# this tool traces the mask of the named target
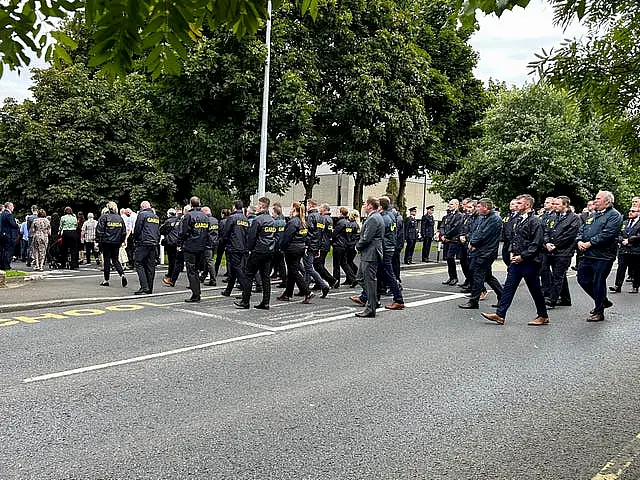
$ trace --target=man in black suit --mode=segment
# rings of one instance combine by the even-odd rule
[[[18,237],[19,227],[13,214],[14,206],[12,202],[8,202],[4,205],[4,209],[0,215],[0,269],[5,270],[11,269],[11,263],[16,242]]]
[[[423,216],[421,220],[421,233],[423,245],[422,254],[422,262],[430,262],[429,257],[433,238],[434,234],[434,216],[433,218],[434,205],[430,205],[426,207],[426,212]]]

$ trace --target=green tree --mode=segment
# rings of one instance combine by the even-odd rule
[[[203,29],[213,29],[221,26],[230,27],[239,38],[256,32],[268,17],[267,0],[176,0],[169,2],[158,0],[139,1],[127,0],[94,1],[72,0],[8,0],[0,10],[0,77],[3,63],[12,69],[30,64],[29,51],[50,60],[57,59],[71,64],[71,58],[68,51],[77,48],[77,42],[62,31],[56,29],[61,20],[81,11],[92,33],[93,45],[90,51],[89,66],[101,66],[108,75],[123,75],[132,68],[134,59],[143,53],[146,68],[156,77],[164,73],[175,74],[180,72],[180,59],[187,59],[189,47],[202,36]],[[317,9],[317,0],[296,0],[303,14],[308,11],[315,17]],[[281,0],[272,0],[275,9],[280,5]]]
[[[586,121],[581,117],[575,104],[566,92],[545,84],[504,91],[498,95],[497,103],[487,111],[482,123],[484,135],[473,142],[471,152],[463,161],[460,169],[450,176],[436,175],[436,190],[445,197],[488,196],[504,208],[517,194],[528,193],[540,200],[549,195],[568,195],[576,206],[584,205],[600,188],[622,193],[625,189],[622,174],[626,159],[621,149],[611,145],[602,130],[597,118]]]
[[[63,69],[52,68],[34,71],[34,101],[26,101],[22,104],[8,101],[0,111],[0,167],[7,172],[0,180],[0,185],[6,196],[25,209],[34,202],[49,209],[59,209],[67,205],[93,210],[108,200],[116,200],[119,204],[134,205],[145,199],[162,206],[172,195],[174,187],[171,175],[162,172],[154,156],[153,143],[148,133],[154,127],[154,117],[143,94],[145,81],[140,75],[130,75],[125,81],[112,84],[100,79],[89,77],[89,72],[80,64]]]

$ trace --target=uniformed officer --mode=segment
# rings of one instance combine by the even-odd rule
[[[184,269],[185,262],[183,250],[179,248],[179,238],[182,227],[182,221],[191,209],[190,203],[183,207],[180,215],[177,216],[178,222],[175,228],[177,228],[176,251],[175,264],[172,271],[171,276],[163,277],[162,282],[167,286],[174,288],[180,274]]]
[[[503,222],[501,238],[503,243],[502,250],[502,257],[503,261],[507,267],[511,264],[510,255],[510,244],[512,239],[515,226],[515,222],[519,217],[519,213],[517,209],[517,199],[510,200],[509,210],[509,214],[503,218]]]
[[[465,281],[459,286],[463,290],[468,290],[464,293],[470,293],[471,288],[472,276],[470,264],[470,258],[469,254],[468,241],[474,229],[477,216],[475,209],[476,205],[476,201],[469,198],[465,198],[462,203],[462,222],[460,240],[460,252],[459,256],[461,269],[465,277]]]
[[[202,207],[202,212],[208,217],[209,223],[209,239],[204,252],[203,269],[200,278],[201,284],[205,282],[207,275],[209,275],[209,279],[208,286],[216,286],[216,277],[213,256],[218,246],[219,225],[217,219],[213,216],[210,208],[205,206],[206,207]]]
[[[162,243],[167,254],[168,264],[168,270],[166,276],[163,278],[170,280],[172,277],[176,262],[177,248],[177,244],[179,232],[180,220],[176,213],[176,209],[170,207],[167,212],[167,218],[164,223],[160,226],[160,234],[163,236]],[[164,279],[162,281],[166,283]]]
[[[126,229],[124,221],[118,213],[117,203],[113,202],[107,202],[107,213],[101,216],[96,227],[96,238],[100,245],[103,254],[104,280],[100,285],[103,286],[109,286],[111,262],[121,278],[121,283],[123,287],[127,287],[127,282],[122,265],[119,261],[119,248],[124,244],[126,236]]]
[[[462,217],[459,211],[459,201],[456,199],[451,199],[448,204],[447,213],[443,219],[439,229],[439,238],[443,245],[443,258],[447,261],[448,273],[448,279],[442,282],[443,285],[457,285],[458,279],[456,264],[456,258],[459,252],[460,246],[460,237],[462,225]]]
[[[422,262],[430,262],[429,257],[431,249],[432,242],[434,234],[434,226],[435,224],[433,215],[434,209],[434,205],[430,205],[426,207],[426,212],[423,216],[421,220],[421,233],[423,245],[422,254]]]
[[[378,274],[383,285],[383,288],[389,288],[393,295],[393,303],[385,305],[385,309],[398,310],[404,309],[404,301],[400,285],[397,280],[393,271],[392,259],[396,249],[396,241],[397,237],[396,232],[396,216],[390,209],[390,199],[385,196],[379,198],[380,206],[380,211],[384,224],[383,249],[383,255],[378,268]]]
[[[284,232],[286,224],[286,220],[282,212],[282,207],[280,203],[277,202],[272,205],[272,217],[276,223],[275,249],[272,261],[273,271],[273,276],[280,278],[280,284],[276,285],[280,288],[286,288],[286,282],[287,274],[284,255],[281,249],[280,241],[281,237]]]
[[[551,281],[551,272],[549,264],[549,256],[547,250],[543,249],[542,263],[540,273],[542,290],[545,297],[550,297]],[[540,219],[543,225],[545,231],[549,230],[551,222],[555,220],[557,215],[554,206],[555,197],[546,197],[544,203],[543,211],[540,215]]]
[[[318,202],[311,198],[308,202],[308,214],[306,220],[307,234],[306,238],[307,244],[307,251],[303,260],[305,272],[305,281],[310,284],[310,279],[315,280],[315,286],[320,288],[322,292],[322,298],[326,297],[329,291],[330,286],[315,269],[316,258],[320,256],[320,252],[322,237],[325,227],[324,223],[326,218],[318,212]]]
[[[401,255],[405,245],[405,241],[404,220],[398,211],[395,204],[391,210],[395,218],[396,224],[396,242],[395,251],[392,260],[392,264],[395,277],[398,282],[401,283],[400,273]]]
[[[347,232],[348,218],[348,209],[344,207],[340,207],[340,215],[336,221],[334,228],[332,237],[333,267],[333,276],[339,283],[340,279],[340,269],[344,270],[346,276],[346,280],[345,284],[351,284],[355,278],[355,272],[352,272],[350,266],[347,261],[347,248],[349,236]]]
[[[406,244],[404,260],[405,264],[413,264],[413,256],[417,239],[417,221],[416,217],[417,207],[413,206],[414,207],[409,208],[409,215],[406,219],[404,223],[405,237]]]
[[[243,290],[247,281],[244,270],[244,258],[247,252],[246,243],[246,237],[249,224],[247,217],[243,214],[243,202],[240,200],[235,200],[233,204],[234,212],[227,219],[225,224],[223,241],[226,246],[226,256],[229,274],[227,285],[225,289],[221,294],[224,296],[230,296],[237,280]],[[250,289],[253,284],[249,284]]]
[[[248,230],[246,247],[249,254],[246,265],[246,281],[243,287],[242,300],[234,303],[238,308],[246,309],[250,307],[251,288],[255,276],[259,273],[262,281],[262,301],[253,307],[260,309],[269,309],[271,287],[269,275],[271,270],[271,262],[275,247],[276,223],[269,213],[270,199],[262,196],[258,201],[255,218]]]
[[[133,240],[135,247],[134,254],[135,266],[141,288],[133,294],[151,294],[153,291],[153,286],[155,277],[156,257],[156,250],[160,240],[159,221],[158,217],[152,209],[149,201],[143,201],[140,205],[140,210],[137,216],[133,232]]]
[[[330,213],[330,207],[327,203],[323,203],[320,207],[319,212],[322,218],[322,222],[317,225],[321,228],[320,245],[320,255],[314,259],[314,268],[322,278],[326,281],[329,286],[335,289],[340,287],[339,277],[335,278],[326,268],[326,258],[332,246],[333,228],[333,220]]]
[[[184,254],[191,297],[185,300],[185,302],[199,302],[201,298],[201,289],[198,274],[198,269],[201,264],[205,249],[209,241],[209,219],[201,210],[199,197],[194,196],[190,200],[191,210],[183,217],[181,225],[181,230],[178,243],[180,251]]]

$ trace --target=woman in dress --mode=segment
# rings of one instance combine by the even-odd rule
[[[47,250],[49,243],[49,239],[51,235],[51,226],[50,221],[46,218],[46,214],[45,210],[41,209],[38,212],[38,217],[33,221],[32,228],[32,245],[33,271],[43,271]]]

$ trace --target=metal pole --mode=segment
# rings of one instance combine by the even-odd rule
[[[258,191],[258,197],[263,197],[266,193],[266,168],[267,146],[268,109],[269,105],[269,80],[270,64],[271,48],[270,44],[271,28],[271,17],[272,7],[271,0],[267,1],[268,16],[266,30],[266,38],[267,54],[265,67],[263,93],[262,119],[261,130],[259,166]]]
[[[423,196],[423,214],[426,213],[426,198],[427,178],[427,174],[425,169],[424,177]]]

